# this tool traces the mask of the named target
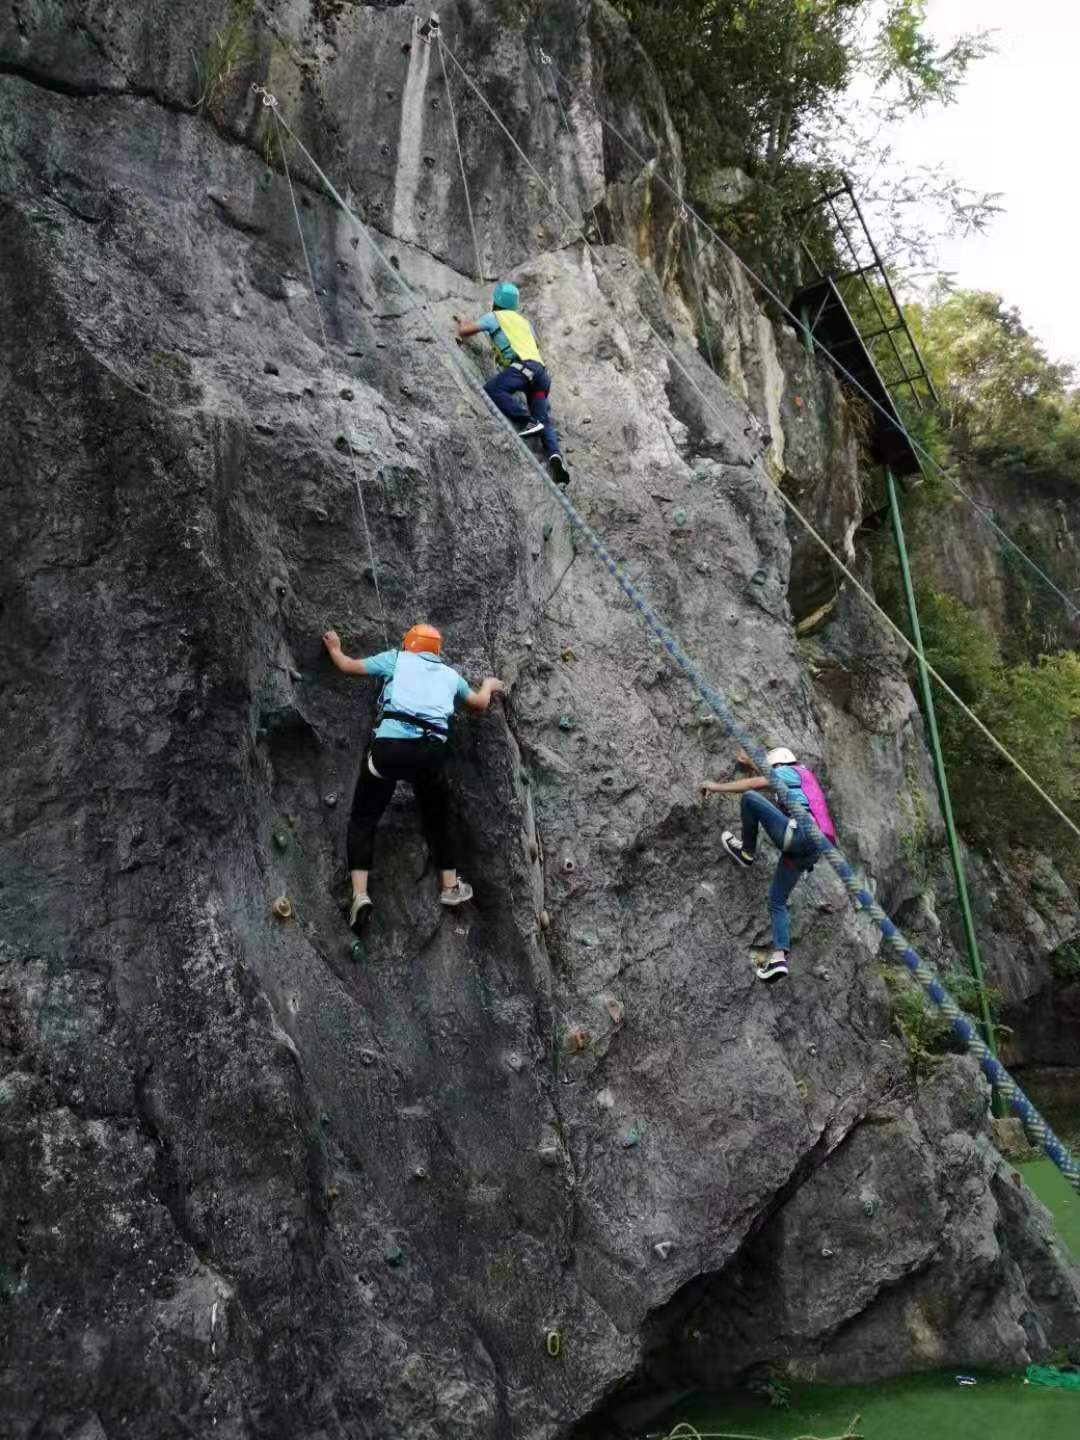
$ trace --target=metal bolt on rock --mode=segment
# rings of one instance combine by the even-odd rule
[[[286,851],[289,845],[289,836],[287,832],[279,829],[274,831],[272,837],[275,847],[280,851]]]
[[[357,963],[364,962],[367,958],[367,953],[364,944],[361,940],[357,939],[350,944],[350,956],[353,961]],[[365,1063],[369,1063],[365,1059]]]
[[[662,1260],[667,1260],[674,1248],[674,1242],[669,1240],[656,1243],[653,1247],[654,1253]]]
[[[570,714],[562,714],[559,719],[558,724],[560,730],[566,732],[572,731],[575,726],[575,722],[573,718]]]
[[[623,1148],[632,1148],[638,1145],[640,1138],[640,1131],[638,1126],[635,1122],[631,1127],[622,1141]]]
[[[329,792],[324,797],[324,804],[329,808],[333,808],[337,805],[338,797],[335,792]]]

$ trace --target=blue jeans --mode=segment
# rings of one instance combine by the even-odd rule
[[[763,829],[775,846],[782,851],[771,882],[768,895],[768,907],[772,925],[774,948],[790,951],[790,917],[788,905],[791,894],[802,875],[813,867],[817,854],[814,844],[796,834],[787,853],[782,850],[789,823],[789,818],[758,791],[743,791],[740,804],[743,850],[755,854],[759,827]]]
[[[548,397],[552,380],[546,368],[536,362],[524,362],[526,369],[519,369],[512,365],[500,370],[485,383],[485,390],[502,413],[517,424],[530,417],[544,425],[543,438],[548,456],[561,454],[558,435],[550,419]],[[524,394],[527,407],[524,411],[517,399],[518,394]]]

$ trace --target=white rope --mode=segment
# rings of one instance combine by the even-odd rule
[[[1080,839],[1080,828],[966,704],[896,624],[781,487],[777,486],[775,492],[785,506],[833,561],[888,629],[934,678],[943,691],[1076,836]],[[614,273],[590,243],[580,223],[561,201],[555,188],[547,182],[509,130],[483,93],[460,64],[452,50],[447,46],[446,52],[469,86],[480,99],[529,169],[545,188],[555,204],[570,220],[593,259],[608,274]],[[738,436],[715,401],[703,391],[695,378],[665,341],[639,305],[639,313],[661,347],[737,446],[742,445],[742,437]]]
[[[1050,589],[1054,591],[1073,615],[1080,618],[1080,608],[974,499],[945,467],[910,434],[898,416],[891,414],[822,343],[814,338],[814,345],[833,365],[906,440],[914,452],[921,457],[965,499],[975,511]],[[615,136],[641,165],[649,167],[651,173],[676,201],[685,205],[693,217],[750,278],[793,322],[801,333],[807,333],[805,324],[762,278],[743,260],[731,246],[689,203],[684,201],[671,181],[630,142],[614,124],[606,119],[594,102],[588,97],[587,102],[602,126]],[[561,78],[571,87],[571,82],[552,61],[555,77]]]
[[[464,190],[469,223],[474,249],[478,285],[482,287],[484,282],[482,259],[462,150],[459,136],[453,99],[446,67],[443,42],[440,33],[437,38],[444,85],[448,102],[454,138]]]
[[[309,280],[312,298],[318,320],[327,367],[333,367],[328,337],[318,296],[316,280],[307,247],[287,158],[283,129],[288,128],[280,117],[276,104],[267,105],[274,118],[285,175]],[[355,490],[370,562],[375,593],[380,615],[386,649],[391,648],[388,623],[379,585],[377,564],[354,452],[346,421],[339,403],[335,398],[335,412],[339,428],[345,439],[350,459]]]

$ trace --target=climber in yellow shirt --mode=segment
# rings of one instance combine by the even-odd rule
[[[486,391],[500,411],[515,424],[523,437],[542,434],[553,479],[563,486],[569,482],[569,473],[560,453],[558,436],[549,414],[550,374],[544,365],[531,324],[519,311],[519,289],[511,282],[504,281],[495,286],[492,311],[482,315],[478,321],[458,321],[458,339],[463,340],[484,332],[490,338],[500,370],[484,384]],[[518,394],[524,394],[527,409],[523,410],[517,399]]]

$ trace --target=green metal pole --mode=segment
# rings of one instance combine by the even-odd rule
[[[997,1055],[993,1023],[986,995],[981,958],[968,893],[961,851],[953,814],[922,637],[895,483],[891,470],[885,469],[890,511],[912,638],[917,654],[917,670],[936,782],[947,835],[971,969],[978,991],[984,1039],[992,1054]]]

